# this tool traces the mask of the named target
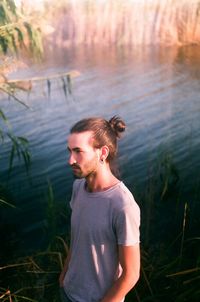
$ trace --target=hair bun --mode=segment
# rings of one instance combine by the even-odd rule
[[[109,121],[109,123],[111,127],[115,133],[118,139],[119,137],[120,139],[122,132],[124,132],[126,128],[126,124],[125,123],[121,118],[117,116],[113,116]]]

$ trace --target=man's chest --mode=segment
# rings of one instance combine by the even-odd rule
[[[114,239],[115,236],[113,228],[112,208],[109,203],[105,201],[99,202],[93,202],[93,199],[86,202],[78,203],[74,206],[72,213],[71,222],[71,228],[73,236],[77,238],[93,240],[104,241]]]

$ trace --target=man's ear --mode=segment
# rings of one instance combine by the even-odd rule
[[[101,149],[100,160],[105,161],[107,158],[109,154],[109,150],[108,146],[105,145],[101,147]]]

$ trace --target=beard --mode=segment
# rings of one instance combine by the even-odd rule
[[[81,167],[76,164],[74,164],[71,166],[73,173],[74,177],[77,178],[84,178],[84,174],[81,168]]]
[[[94,158],[81,166],[75,163],[76,164],[71,165],[72,170],[75,178],[81,179],[82,178],[87,178],[92,175],[96,174],[98,161],[96,157],[96,155]]]

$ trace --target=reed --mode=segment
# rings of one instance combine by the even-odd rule
[[[199,219],[197,214],[200,208],[199,197],[197,193],[199,186],[199,181],[195,182],[196,186],[190,192],[191,201],[185,201],[180,174],[170,153],[162,152],[158,158],[157,162],[154,162],[154,166],[149,169],[150,173],[146,187],[146,191],[137,192],[137,200],[141,200],[142,219],[141,240],[142,255],[141,260],[141,277],[135,289],[130,292],[126,299],[127,302],[138,301],[169,301],[173,302],[176,301],[199,301],[199,255],[200,245],[197,228]]]
[[[88,1],[71,0],[67,1],[56,1],[53,6],[51,2],[47,3],[48,15],[48,19],[55,31],[47,37],[48,41],[59,46],[66,47],[73,45],[100,45],[109,46],[113,45],[117,46],[154,45],[174,45],[181,46],[179,45],[199,44],[200,38],[199,15],[199,1],[196,0],[191,2],[187,0],[177,1],[179,0],[156,0],[152,1],[146,0],[114,0],[101,1],[93,0]]]
[[[190,201],[182,205],[181,217],[174,216],[181,223],[175,224],[176,228],[172,224],[173,230],[168,224],[168,229],[166,229],[165,238],[154,238],[155,234],[152,230],[145,231],[145,228],[142,229],[142,237],[149,233],[149,240],[141,243],[141,276],[139,281],[135,288],[127,295],[126,302],[136,301],[141,302],[150,301],[154,302],[166,301],[170,302],[179,301],[189,301],[198,302],[200,291],[198,284],[199,284],[200,259],[199,255],[200,241],[200,237],[192,237],[189,228],[192,229],[190,218]],[[18,258],[14,259],[5,265],[1,267],[1,271],[4,275],[1,286],[0,297],[0,301],[59,301],[59,293],[58,278],[68,251],[69,241],[69,232],[65,232],[60,227],[60,218],[64,219],[61,224],[68,224],[70,214],[63,205],[63,203],[59,203],[55,198],[52,185],[48,181],[47,198],[47,217],[46,232],[49,236],[47,248],[22,258]],[[162,193],[164,173],[162,169],[162,177],[159,179],[161,183],[159,194],[160,198],[158,202],[158,194],[155,188],[148,189],[154,195],[150,198],[157,200],[157,201],[150,204],[152,213],[156,212],[159,205],[159,211],[166,210],[167,196],[174,192],[173,187],[168,188],[168,193],[163,198]],[[151,228],[153,224],[148,222],[146,227]],[[158,228],[160,222],[153,221]],[[158,180],[153,183],[158,185]]]

